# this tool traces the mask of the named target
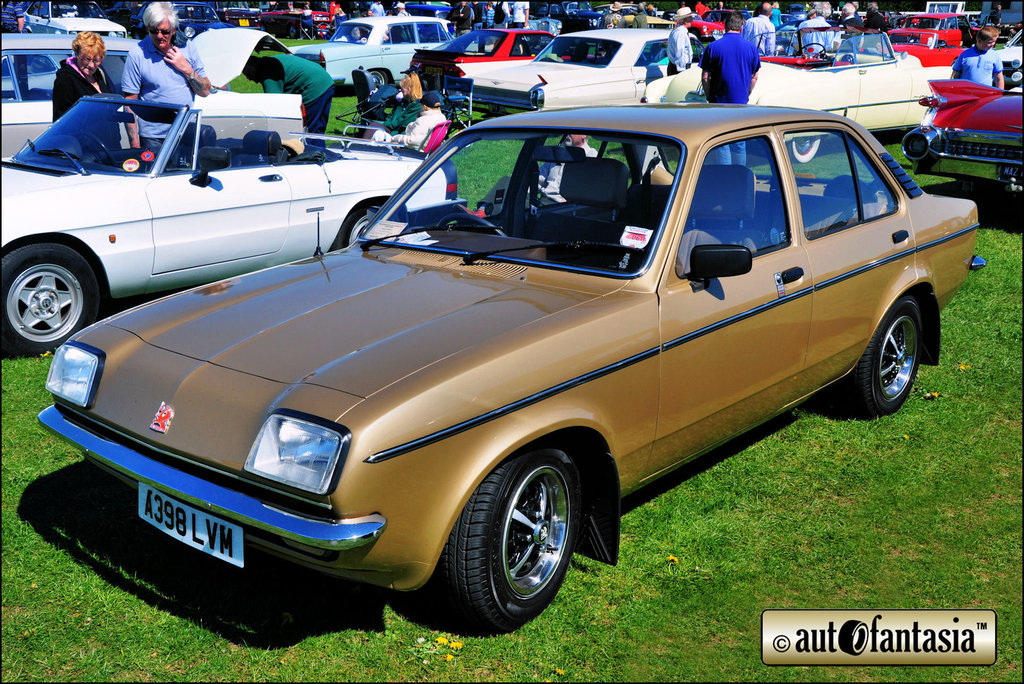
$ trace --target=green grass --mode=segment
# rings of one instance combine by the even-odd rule
[[[973,274],[943,314],[943,354],[940,366],[922,368],[915,391],[899,414],[875,421],[849,421],[835,414],[827,397],[814,400],[625,500],[620,562],[613,568],[577,556],[558,597],[546,613],[511,635],[465,638],[446,630],[444,612],[420,594],[402,594],[330,579],[253,552],[242,571],[187,549],[144,524],[136,515],[134,494],[39,427],[35,415],[51,401],[43,388],[50,358],[2,360],[2,681],[74,680],[569,681],[1019,681],[1022,672],[1021,265],[1020,200],[1001,194],[975,194],[983,210],[977,250],[989,267]],[[760,612],[773,608],[992,608],[998,615],[998,660],[992,667],[765,667],[760,660]],[[942,179],[919,177],[933,189],[957,191]],[[435,642],[440,636],[464,642],[461,650]],[[898,158],[898,142],[885,141]]]

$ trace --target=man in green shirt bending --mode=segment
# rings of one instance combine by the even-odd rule
[[[248,60],[242,72],[246,78],[261,85],[265,93],[279,93],[300,94],[302,99],[303,123],[306,133],[325,134],[334,92],[334,81],[324,68],[312,61],[290,54],[281,54],[267,57],[252,56]],[[325,141],[313,139],[306,141],[308,145],[325,147]]]

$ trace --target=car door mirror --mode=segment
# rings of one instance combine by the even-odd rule
[[[220,147],[205,147],[199,149],[197,160],[199,170],[190,178],[189,182],[198,187],[206,187],[210,185],[211,181],[208,172],[216,170],[230,167],[231,163],[231,152],[228,148]]]
[[[705,244],[695,246],[692,250],[690,256],[690,271],[685,276],[690,280],[702,280],[706,284],[710,279],[740,275],[747,273],[752,269],[752,256],[750,251],[747,247],[740,245]]]

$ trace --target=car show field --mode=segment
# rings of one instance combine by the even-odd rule
[[[329,140],[325,154],[304,159],[282,143],[302,128],[296,96],[266,96],[224,56],[212,58],[225,90],[199,110],[89,97],[4,166],[3,677],[5,681],[802,681],[1020,681],[1022,654],[1022,289],[1020,93],[956,82],[880,34],[861,35],[826,57],[796,52],[765,63],[749,108],[701,103],[700,68],[666,78],[664,48],[638,30],[589,31],[590,3],[551,3],[571,23],[514,82],[499,69],[473,74],[473,122],[429,156],[370,141]],[[997,656],[990,667],[949,664],[766,666],[763,611],[956,610],[994,610]],[[148,160],[124,144],[128,116],[171,121],[174,143]],[[645,46],[625,61],[635,95],[617,101],[607,48],[615,33]],[[360,102],[339,65],[327,137],[340,136]],[[438,43],[418,53],[431,76],[461,63]],[[326,65],[329,42],[288,39],[287,47]],[[398,66],[362,60],[380,84],[402,80]],[[905,45],[940,48],[921,28]],[[48,77],[40,68],[16,92]]]

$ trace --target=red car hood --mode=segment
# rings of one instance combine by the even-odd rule
[[[931,81],[929,85],[936,96],[946,100],[938,105],[932,124],[936,128],[953,128],[1022,134],[1022,98],[1020,93],[1009,92],[963,80],[946,80],[944,81]]]

